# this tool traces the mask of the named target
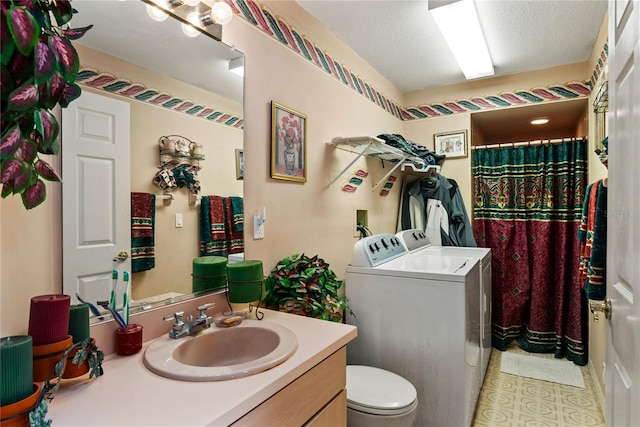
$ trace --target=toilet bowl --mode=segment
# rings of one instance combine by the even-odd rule
[[[385,427],[389,426],[400,427],[413,426],[417,405],[417,392],[414,386],[406,379],[394,373],[374,367],[359,365],[347,365],[347,378],[346,382],[347,394],[347,427]]]

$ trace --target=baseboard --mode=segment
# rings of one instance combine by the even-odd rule
[[[604,418],[606,411],[606,404],[603,387],[601,387],[600,383],[597,376],[595,369],[591,360],[589,360],[587,367],[592,379],[592,383],[594,384],[594,390],[600,406]]]

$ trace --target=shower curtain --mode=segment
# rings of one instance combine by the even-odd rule
[[[474,203],[474,233],[478,246],[492,248],[493,294],[492,342],[495,349],[504,350],[514,339],[526,351],[542,353],[554,353],[557,358],[564,357],[580,365],[587,364],[586,301],[581,286],[579,264],[580,250],[577,232],[579,226],[587,176],[586,139],[571,139],[556,143],[514,145],[477,149],[473,153]]]

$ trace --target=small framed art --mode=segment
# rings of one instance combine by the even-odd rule
[[[444,155],[448,158],[456,158],[467,157],[467,130],[462,130],[460,131],[434,134],[434,146],[436,154],[440,155]]]
[[[306,161],[307,147],[306,134],[307,116],[292,109],[272,101],[272,111],[271,115],[272,121],[271,152],[271,178],[299,182],[306,182]]]
[[[244,153],[243,149],[236,149],[235,151],[236,173],[236,179],[239,180],[243,180],[244,174]]]

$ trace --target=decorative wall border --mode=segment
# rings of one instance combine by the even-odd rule
[[[232,8],[235,14],[315,65],[397,118],[403,121],[441,117],[459,113],[483,111],[546,102],[585,97],[589,96],[607,61],[608,47],[606,43],[590,79],[583,82],[572,82],[509,92],[454,101],[450,101],[413,107],[402,107],[398,105],[361,78],[348,70],[346,66],[333,59],[327,51],[320,48],[307,37],[288,24],[284,18],[273,14],[267,7],[253,0],[225,0]]]
[[[594,89],[598,80],[604,71],[605,66],[608,62],[608,39],[604,45],[597,62],[591,76],[591,85]]]
[[[132,82],[109,73],[104,73],[94,69],[81,67],[77,77],[76,82],[82,85],[102,90],[106,92],[153,105],[163,107],[167,109],[239,129],[243,128],[244,122],[243,118],[204,105],[198,104],[181,97],[147,87],[140,83]]]

